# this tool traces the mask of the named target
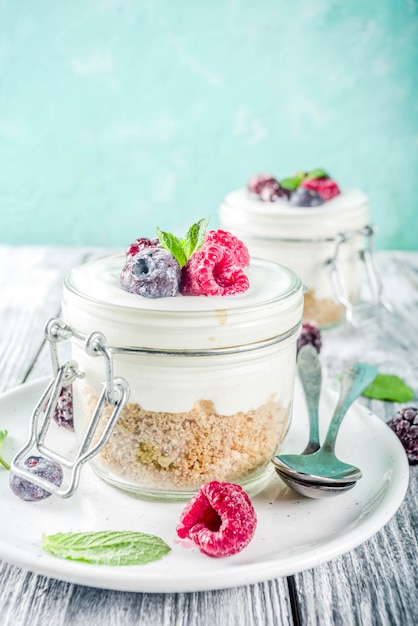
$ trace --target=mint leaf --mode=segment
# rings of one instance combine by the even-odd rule
[[[0,449],[4,440],[7,436],[8,435],[8,431],[6,430],[0,430]],[[2,465],[5,469],[9,470],[10,469],[10,465],[0,456],[0,465]]]
[[[308,179],[329,178],[329,176],[327,172],[321,168],[316,168],[308,173],[307,176]]]
[[[414,398],[414,393],[412,389],[406,385],[404,381],[395,375],[379,373],[371,384],[365,390],[362,395],[368,398],[402,403],[404,402],[408,402]]]
[[[92,531],[90,532],[73,532],[59,533],[43,537],[43,549],[50,554],[59,558],[101,565],[120,566],[145,564],[161,558],[172,549],[162,540],[156,536],[139,532],[129,531]]]
[[[175,235],[166,232],[157,227],[157,235],[160,242],[161,246],[171,253],[176,259],[182,268],[186,263],[188,261],[183,248],[182,241],[178,239]]]
[[[286,189],[290,191],[294,191],[300,184],[304,179],[306,175],[302,172],[298,172],[292,177],[285,178],[279,181],[280,186],[284,189]]]
[[[170,233],[163,231],[157,227],[157,233],[161,246],[171,253],[176,259],[181,267],[183,267],[194,252],[198,250],[203,244],[205,237],[206,229],[210,219],[209,217],[203,218],[189,228],[185,238],[180,239]]]
[[[205,238],[206,229],[211,218],[207,217],[203,218],[196,223],[191,226],[186,235],[184,242],[184,249],[187,260],[196,251],[202,246]]]

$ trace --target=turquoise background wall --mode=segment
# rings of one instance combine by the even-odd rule
[[[19,0],[0,0],[0,241],[10,243],[94,244],[124,246],[139,235],[153,236],[157,225],[180,234],[196,219],[212,213],[212,226],[218,225],[216,210],[225,192],[244,185],[250,174],[266,170],[280,177],[317,166],[327,168],[343,188],[359,187],[369,194],[373,221],[378,225],[377,245],[381,248],[418,249],[418,3],[413,0],[139,0]]]

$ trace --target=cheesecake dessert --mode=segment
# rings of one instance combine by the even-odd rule
[[[334,325],[344,320],[346,308],[357,304],[360,294],[362,267],[361,254],[365,247],[365,238],[370,233],[368,198],[359,190],[341,191],[337,183],[321,168],[307,172],[298,172],[292,177],[277,179],[268,174],[260,174],[252,177],[246,186],[227,194],[219,209],[220,225],[233,233],[245,243],[251,255],[275,261],[292,269],[300,276],[304,284],[305,296],[303,320],[314,321],[322,328]]]
[[[165,500],[187,499],[205,483],[214,480],[238,483],[249,493],[257,493],[271,476],[271,457],[283,446],[291,420],[295,372],[296,341],[300,331],[303,302],[302,283],[292,270],[263,259],[251,258],[245,245],[231,233],[222,230],[198,232],[205,224],[201,220],[195,228],[195,234],[179,239],[158,229],[156,239],[137,238],[125,254],[95,260],[72,270],[65,282],[63,296],[63,320],[73,329],[72,356],[85,376],[74,384],[74,422],[76,433],[82,439],[91,420],[105,381],[105,362],[86,351],[86,342],[91,333],[100,332],[112,357],[113,374],[129,382],[130,396],[105,447],[91,462],[96,473],[109,483],[145,498]],[[99,421],[96,437],[104,431],[113,405],[108,402]]]

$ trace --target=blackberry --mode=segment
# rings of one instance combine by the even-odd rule
[[[271,175],[267,173],[262,173],[254,175],[250,178],[247,184],[247,187],[250,192],[257,194],[259,194],[267,182],[268,183],[273,182],[277,182],[275,178]]]
[[[309,344],[315,347],[319,354],[322,344],[320,331],[318,327],[311,322],[309,323],[303,323],[302,326],[301,332],[297,340],[297,352],[305,345]]]
[[[281,187],[281,185],[277,181],[273,179],[265,182],[260,190],[259,195],[260,200],[267,202],[275,202],[281,199],[288,200],[290,195],[289,191]]]
[[[418,463],[418,409],[414,407],[400,409],[387,424],[393,430],[400,440],[406,452],[410,464]]]
[[[62,468],[56,463],[48,460],[41,456],[31,456],[24,460],[24,467],[33,474],[44,478],[55,485],[60,486],[62,482],[63,476]],[[28,501],[37,501],[42,500],[50,496],[50,492],[35,484],[10,472],[9,484],[11,489],[14,494],[23,500]]]
[[[66,428],[70,430],[74,430],[73,413],[72,384],[62,388],[53,416],[54,421],[58,424],[58,426]]]

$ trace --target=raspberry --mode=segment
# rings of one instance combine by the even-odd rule
[[[139,239],[128,249],[126,262],[120,277],[120,285],[125,291],[150,298],[176,296],[179,290],[181,271],[179,264],[172,254],[160,246],[158,240],[149,241]],[[138,244],[139,251],[132,254]]]
[[[267,173],[261,173],[253,176],[248,180],[247,187],[250,192],[257,194],[259,194],[266,183],[273,181],[273,182],[277,182],[275,178],[271,175]]]
[[[328,178],[307,178],[301,182],[301,187],[317,192],[325,202],[340,194],[340,190],[337,184],[332,179]]]
[[[50,482],[59,486],[62,482],[63,476],[62,468],[57,463],[49,461],[41,456],[31,456],[24,460],[24,465],[32,474],[43,477]],[[15,495],[26,501],[37,501],[42,500],[50,496],[50,492],[35,484],[27,480],[16,475],[11,472],[9,479],[10,488]]]
[[[312,323],[303,323],[302,326],[301,332],[297,340],[297,352],[305,345],[309,344],[315,347],[319,354],[321,347],[321,336],[319,328],[315,324],[311,322]]]
[[[74,430],[73,413],[72,386],[72,384],[62,388],[53,416],[54,421],[58,424],[58,426],[66,428],[70,430]]]
[[[399,438],[407,454],[408,458],[410,464],[418,463],[418,409],[414,407],[410,407],[399,410],[387,424],[395,433]]]
[[[192,255],[182,270],[182,275],[180,287],[180,292],[184,295],[217,295],[224,296],[245,292],[249,287],[249,279],[237,264],[235,255],[230,249],[214,243],[208,242]]]
[[[214,243],[227,248],[234,254],[236,263],[239,267],[244,268],[250,263],[250,256],[247,248],[235,235],[223,230],[212,230],[207,232],[204,243]]]
[[[243,550],[251,541],[255,533],[257,521],[256,514],[250,499],[243,489],[238,485],[226,482],[212,481],[204,485],[188,503],[182,513],[176,530],[179,537],[191,539],[198,547],[200,551],[209,556],[216,557],[230,556]]]

